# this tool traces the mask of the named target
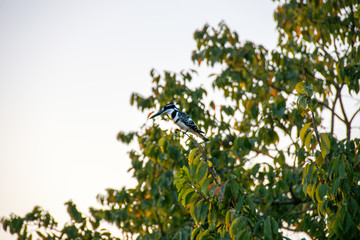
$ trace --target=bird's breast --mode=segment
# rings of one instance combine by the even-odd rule
[[[178,121],[174,123],[177,125],[182,129],[187,131],[191,131],[192,129],[184,123],[182,121]]]

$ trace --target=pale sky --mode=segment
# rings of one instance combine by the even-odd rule
[[[135,91],[146,95],[150,94],[151,80],[149,75],[150,69],[178,71],[189,68],[197,68],[191,61],[191,53],[195,48],[193,33],[207,22],[215,26],[222,20],[239,33],[241,40],[251,40],[270,49],[275,47],[277,39],[273,17],[274,4],[271,0],[205,1],[146,1],[42,0],[0,0],[0,165],[0,216],[7,216],[12,212],[22,216],[38,204],[49,211],[61,224],[68,220],[64,203],[71,199],[77,204],[80,210],[86,212],[90,206],[97,206],[96,195],[108,188],[120,189],[124,186],[133,186],[135,182],[127,171],[130,166],[130,161],[126,153],[130,149],[116,140],[117,133],[122,130],[128,131],[136,129],[147,121],[147,113],[141,113],[129,104],[130,94]],[[15,239],[0,229],[0,239]],[[200,72],[199,79],[194,81],[206,81],[207,75]]]

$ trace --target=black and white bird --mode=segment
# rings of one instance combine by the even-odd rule
[[[203,139],[205,143],[206,142],[209,141],[203,134],[205,133],[199,129],[192,119],[186,114],[182,112],[177,108],[173,102],[171,102],[162,107],[161,110],[149,118],[151,119],[164,113],[168,114],[171,118],[174,123],[187,133],[188,131]]]

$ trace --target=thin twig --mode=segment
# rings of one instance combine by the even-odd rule
[[[350,124],[354,119],[355,117],[360,111],[360,107],[354,114],[350,120]]]
[[[314,206],[313,207],[306,209],[294,212],[291,213],[295,215],[299,214],[304,213],[308,211],[314,210],[318,207]]]
[[[306,202],[301,202],[301,201],[297,199],[293,199],[293,201],[285,201],[275,200],[270,204],[273,205],[290,205],[294,204],[295,205],[300,203],[304,203]],[[259,199],[254,199],[253,202],[256,203],[261,204],[265,204],[265,205],[267,204],[265,200]]]
[[[157,218],[158,223],[160,230],[162,236],[165,237],[165,233],[163,229],[162,224],[160,220],[160,217],[157,211],[156,210],[155,208],[154,211]]]
[[[318,103],[326,108],[331,111],[333,115],[335,115],[338,119],[344,123],[345,123],[345,120],[340,117],[336,112],[332,110],[332,108],[325,103],[316,99],[317,103]],[[334,103],[335,105],[335,102]]]

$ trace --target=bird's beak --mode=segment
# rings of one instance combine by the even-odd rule
[[[165,110],[161,110],[155,114],[149,118],[151,119],[162,114],[164,111]]]

